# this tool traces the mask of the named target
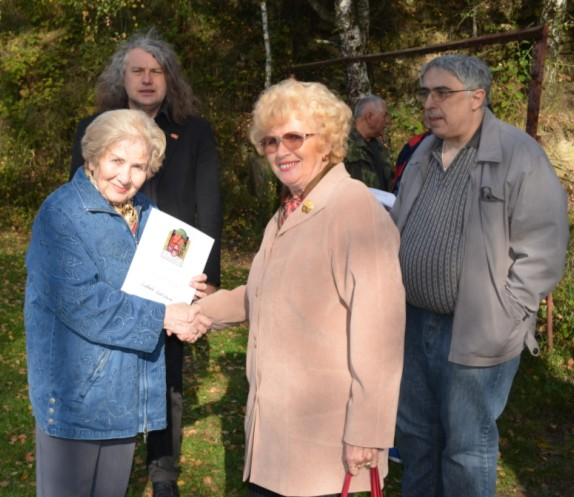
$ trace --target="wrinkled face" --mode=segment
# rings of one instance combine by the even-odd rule
[[[272,169],[277,178],[295,195],[299,196],[312,179],[327,165],[328,161],[322,159],[330,150],[322,150],[318,143],[318,137],[315,127],[294,117],[279,126],[275,126],[268,130],[267,137],[289,137],[291,133],[307,136],[301,142],[296,144],[299,148],[294,149],[294,144],[286,139],[281,140],[275,150],[263,150]]]
[[[378,137],[383,135],[390,121],[390,118],[387,111],[387,107],[386,103],[380,102],[373,104],[371,108],[369,109],[368,122],[371,132],[372,138]]]
[[[158,61],[149,53],[140,48],[136,48],[128,52],[126,56],[124,71],[124,85],[128,98],[129,109],[140,109],[147,113],[152,119],[156,115],[167,94],[167,81],[163,70]]]
[[[485,97],[485,90],[458,91],[465,90],[463,83],[450,72],[443,69],[433,67],[428,70],[423,79],[423,88],[432,92],[424,102],[425,121],[430,127],[434,135],[442,139],[468,141],[476,129],[477,122],[475,113],[480,109]],[[433,98],[433,90],[440,92],[451,90],[457,91],[449,94],[442,101],[438,98]]]
[[[92,174],[99,191],[105,199],[114,204],[126,202],[134,196],[146,180],[146,172],[149,159],[149,154],[144,141],[133,139],[127,139],[116,143],[107,149],[96,164],[89,162],[88,167]]]

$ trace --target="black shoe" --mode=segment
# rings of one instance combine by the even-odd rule
[[[179,490],[176,481],[162,481],[158,482],[153,482],[153,497],[180,497]]]

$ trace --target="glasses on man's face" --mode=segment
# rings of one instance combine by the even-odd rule
[[[476,91],[473,89],[469,89],[453,90],[446,87],[431,88],[433,89],[426,88],[422,88],[418,89],[415,93],[415,98],[421,105],[425,105],[426,102],[429,96],[429,94],[434,102],[442,102],[451,95],[455,93],[463,92],[468,91]]]
[[[265,154],[278,152],[277,151],[281,142],[288,150],[293,151],[301,148],[306,139],[314,135],[314,133],[306,133],[288,132],[281,136],[265,136],[259,141],[259,145]]]

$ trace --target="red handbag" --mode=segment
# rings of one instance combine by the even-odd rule
[[[371,497],[383,497],[383,493],[381,487],[378,469],[375,467],[370,469],[371,493]],[[341,497],[348,497],[349,490],[352,476],[348,471],[345,477]]]

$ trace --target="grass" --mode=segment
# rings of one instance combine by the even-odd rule
[[[507,408],[500,422],[501,441],[497,497],[568,497],[574,494],[574,361],[574,333],[555,335],[555,351],[547,351],[543,326],[541,326],[542,357],[534,358],[525,353]],[[238,327],[214,334],[188,349],[185,365],[185,379],[184,440],[182,450],[182,471],[179,482],[182,494],[200,497],[246,496],[246,488],[242,481],[243,449],[243,417],[247,386],[244,375],[245,351],[247,332],[246,327]],[[0,303],[0,494],[4,497],[33,497],[35,492],[33,420],[27,396],[26,362],[22,311],[25,275],[24,260],[27,238],[14,232],[0,234]],[[128,497],[151,497],[151,486],[147,479],[143,441],[139,438]],[[249,264],[249,259],[224,254],[223,286],[230,288],[245,281]],[[385,497],[400,497],[401,466],[391,462],[390,473],[385,482]],[[568,318],[574,296],[557,290],[556,314],[561,322]],[[569,274],[561,286],[571,284]]]

